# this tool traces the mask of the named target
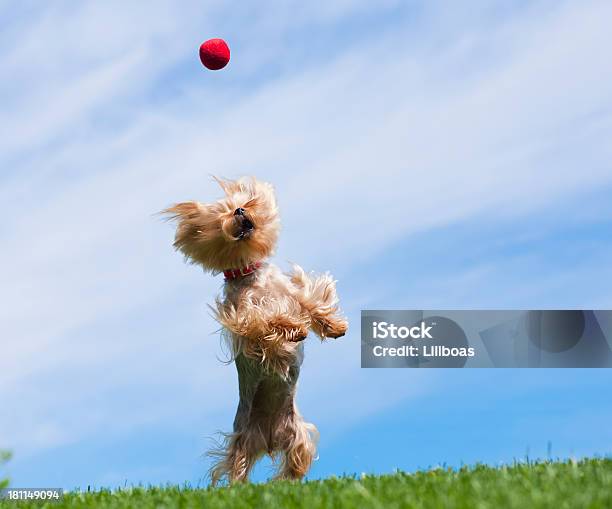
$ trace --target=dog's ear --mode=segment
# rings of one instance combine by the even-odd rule
[[[194,242],[202,232],[203,228],[201,214],[205,206],[195,201],[189,201],[176,204],[162,211],[161,214],[167,215],[167,220],[174,220],[178,222],[175,236],[174,247],[184,252],[185,256],[190,256],[186,250],[190,244]]]
[[[197,218],[201,212],[202,206],[199,202],[193,201],[189,201],[176,204],[168,208],[161,211],[161,214],[168,215],[167,219],[170,220],[189,221]]]
[[[234,193],[239,192],[241,189],[240,183],[237,181],[222,178],[215,176],[211,178],[213,178],[222,189],[227,196],[229,196]]]

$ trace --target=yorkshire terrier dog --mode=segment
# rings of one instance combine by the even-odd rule
[[[341,337],[347,332],[348,321],[340,314],[334,279],[328,274],[316,277],[308,274],[297,265],[287,275],[265,260],[273,253],[280,227],[277,205],[272,185],[251,178],[242,178],[236,181],[216,179],[226,196],[212,205],[192,201],[177,204],[163,212],[178,222],[174,247],[182,252],[189,262],[200,265],[207,271],[216,274],[223,272],[225,279],[222,298],[217,298],[213,312],[229,345],[239,378],[239,402],[232,433],[227,434],[224,446],[210,454],[217,459],[210,472],[213,486],[223,480],[232,483],[247,480],[251,469],[259,457],[268,454],[279,463],[275,479],[301,479],[308,471],[314,458],[318,433],[315,426],[304,421],[296,406],[296,386],[303,358],[303,342],[310,328],[321,339]]]

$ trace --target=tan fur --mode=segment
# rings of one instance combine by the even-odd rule
[[[278,461],[277,479],[301,479],[308,471],[315,455],[318,433],[315,426],[304,421],[295,404],[296,386],[303,357],[303,344],[309,329],[322,339],[344,336],[348,327],[346,319],[340,314],[334,279],[329,275],[311,276],[296,264],[290,274],[284,274],[276,267],[263,261],[273,253],[280,226],[276,202],[272,186],[252,178],[243,178],[236,181],[216,179],[225,193],[224,198],[212,204],[204,204],[193,201],[176,204],[163,212],[178,222],[174,245],[192,263],[196,263],[214,274],[227,269],[245,267],[255,262],[263,262],[261,267],[252,274],[226,282],[222,298],[218,298],[213,311],[222,326],[238,371],[240,399],[234,423],[234,432],[226,435],[224,443],[210,454],[217,460],[210,471],[212,483],[245,481],[258,458],[267,453]],[[234,214],[240,207],[242,214]]]

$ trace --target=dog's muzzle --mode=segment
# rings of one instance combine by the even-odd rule
[[[255,228],[253,223],[246,215],[244,209],[239,208],[234,211],[234,217],[236,222],[237,228],[236,238],[239,240],[243,240],[249,238]]]

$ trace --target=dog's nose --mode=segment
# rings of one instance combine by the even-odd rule
[[[234,211],[234,215],[236,215],[243,216],[245,212],[246,211],[242,208],[238,208]]]

